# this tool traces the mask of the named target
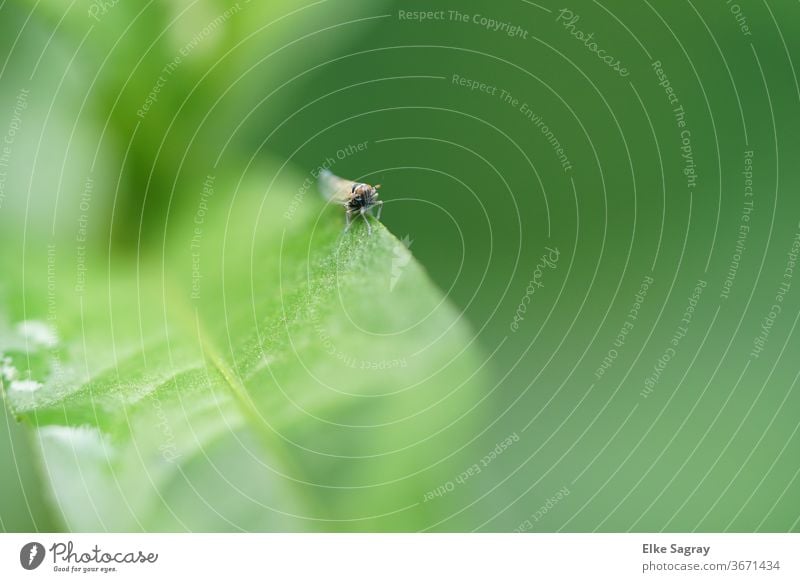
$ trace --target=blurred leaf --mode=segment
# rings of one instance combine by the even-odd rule
[[[482,361],[472,346],[470,330],[411,256],[406,246],[376,222],[370,237],[361,221],[343,236],[339,209],[325,209],[313,187],[295,195],[304,179],[285,173],[263,193],[274,173],[253,175],[240,189],[223,176],[199,178],[197,213],[170,234],[165,253],[133,266],[99,257],[86,263],[86,289],[74,288],[74,273],[60,274],[61,246],[42,248],[52,269],[29,269],[24,302],[8,300],[10,322],[0,334],[0,348],[6,356],[5,386],[11,411],[34,428],[53,498],[70,530],[411,530],[433,525],[454,511],[456,499],[424,502],[425,494],[455,477],[467,463],[459,454],[475,433]],[[8,296],[23,283],[8,279]],[[4,265],[6,272],[19,272],[19,266]]]
[[[54,35],[39,18],[29,17],[18,5],[5,3],[0,18],[0,53],[9,56],[0,85],[0,117],[3,165],[0,169],[0,229],[8,241],[24,237],[75,236],[79,219],[83,215],[91,215],[91,236],[106,242],[113,198],[119,182],[118,172],[121,156],[116,144],[103,139],[105,119],[93,115],[104,107],[86,91],[90,84],[60,35]]]
[[[209,0],[154,0],[144,3],[83,0],[68,4],[54,0],[18,0],[12,4],[17,20],[40,35],[40,47],[28,51],[48,62],[70,56],[69,64],[61,68],[78,80],[90,103],[87,111],[104,124],[103,143],[90,144],[99,151],[111,150],[126,152],[124,167],[114,168],[121,178],[122,193],[114,219],[113,235],[130,247],[145,243],[163,230],[163,219],[174,198],[180,203],[193,167],[214,165],[222,149],[252,151],[273,126],[297,107],[298,88],[310,82],[310,76],[320,64],[317,48],[323,43],[330,58],[365,32],[385,13],[384,0],[312,1],[300,6],[287,0],[265,2]],[[36,70],[36,60],[22,55],[14,58],[19,66],[29,66],[25,73],[47,78],[47,70]],[[257,144],[249,143],[253,126],[259,128]],[[6,34],[13,37],[18,31],[10,25]]]
[[[0,466],[3,470],[0,476],[0,532],[40,532],[54,531],[58,529],[57,518],[44,499],[44,488],[38,468],[39,463],[30,446],[29,438],[24,427],[14,422],[4,406],[0,416]]]

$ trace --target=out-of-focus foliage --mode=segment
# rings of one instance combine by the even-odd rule
[[[276,170],[246,181],[242,188],[220,176],[206,186],[211,206],[218,191],[236,195],[226,212],[202,213],[173,238],[163,265],[107,265],[93,257],[86,263],[93,282],[78,297],[48,278],[29,277],[24,310],[17,301],[6,316],[18,324],[4,326],[0,342],[9,370],[4,382],[10,410],[34,429],[37,450],[43,451],[43,472],[53,504],[69,530],[316,530],[411,529],[447,516],[449,504],[438,504],[435,513],[422,502],[426,494],[459,472],[458,451],[469,443],[475,430],[474,403],[480,400],[481,361],[466,326],[401,243],[376,223],[371,237],[361,221],[344,237],[339,215],[320,221],[321,198],[310,199],[293,215],[293,227],[284,238],[278,225],[293,198],[285,193],[299,178],[283,177],[263,193]],[[56,304],[58,322],[46,323]]]
[[[31,158],[40,162],[30,173],[37,182],[36,196],[74,188],[81,190],[88,175],[95,179],[95,197],[103,196],[103,209],[109,213],[113,203],[113,234],[124,250],[147,244],[163,230],[169,211],[178,213],[198,168],[215,166],[220,157],[241,155],[243,140],[248,154],[254,149],[248,127],[273,124],[291,110],[298,91],[320,64],[320,53],[308,50],[308,46],[320,47],[320,52],[334,54],[367,30],[384,3],[361,0],[299,4],[290,1],[154,0],[143,2],[81,0],[71,3],[29,0],[12,3],[4,11],[0,28],[8,53],[16,58],[9,65],[20,72],[14,83],[5,75],[6,100],[14,100],[18,85],[32,87],[29,102],[42,111],[27,118],[50,122],[40,133],[43,142],[30,145]],[[53,159],[62,164],[67,175],[77,175],[71,183],[49,165]],[[53,206],[42,201],[37,206],[51,212]],[[38,182],[43,172],[53,180],[47,183]],[[34,128],[26,128],[26,135],[36,135]],[[31,60],[18,58],[24,52]]]

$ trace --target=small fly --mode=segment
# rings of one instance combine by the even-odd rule
[[[343,205],[346,211],[346,224],[345,233],[350,228],[354,215],[363,217],[366,222],[369,234],[371,234],[371,228],[370,223],[366,215],[372,216],[372,209],[377,207],[377,217],[379,221],[383,202],[378,200],[380,184],[374,186],[364,183],[355,182],[338,177],[325,168],[319,173],[319,183],[320,191],[327,200]]]

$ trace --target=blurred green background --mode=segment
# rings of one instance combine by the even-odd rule
[[[323,1],[306,3],[187,0],[106,3],[7,0],[0,9],[0,130],[11,141],[0,184],[0,227],[7,269],[21,256],[45,269],[47,243],[74,240],[81,226],[82,200],[91,182],[89,252],[112,264],[157,262],[194,212],[207,174],[243,176],[256,167],[285,162],[296,177],[275,215],[285,212],[311,172],[329,159],[336,175],[382,184],[383,222],[397,237],[412,239],[410,250],[467,321],[490,363],[483,392],[472,397],[481,419],[457,441],[463,445],[450,476],[468,470],[512,434],[518,437],[466,486],[426,503],[448,503],[444,518],[415,517],[401,528],[470,531],[797,531],[800,527],[800,459],[797,319],[800,303],[795,241],[799,231],[800,90],[794,65],[800,58],[800,6],[792,3],[608,2],[460,2]],[[7,417],[0,429],[0,516],[4,530],[44,530],[64,526],[42,509],[47,494],[24,426]],[[22,301],[28,289],[6,284],[2,295],[7,306]],[[231,192],[219,185],[214,204],[231,205]],[[625,76],[602,60],[606,54],[621,62]]]

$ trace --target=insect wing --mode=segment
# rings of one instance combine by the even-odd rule
[[[344,203],[350,198],[354,182],[349,180],[346,180],[335,175],[328,170],[322,170],[319,175],[318,181],[320,190],[324,198],[335,202]]]

